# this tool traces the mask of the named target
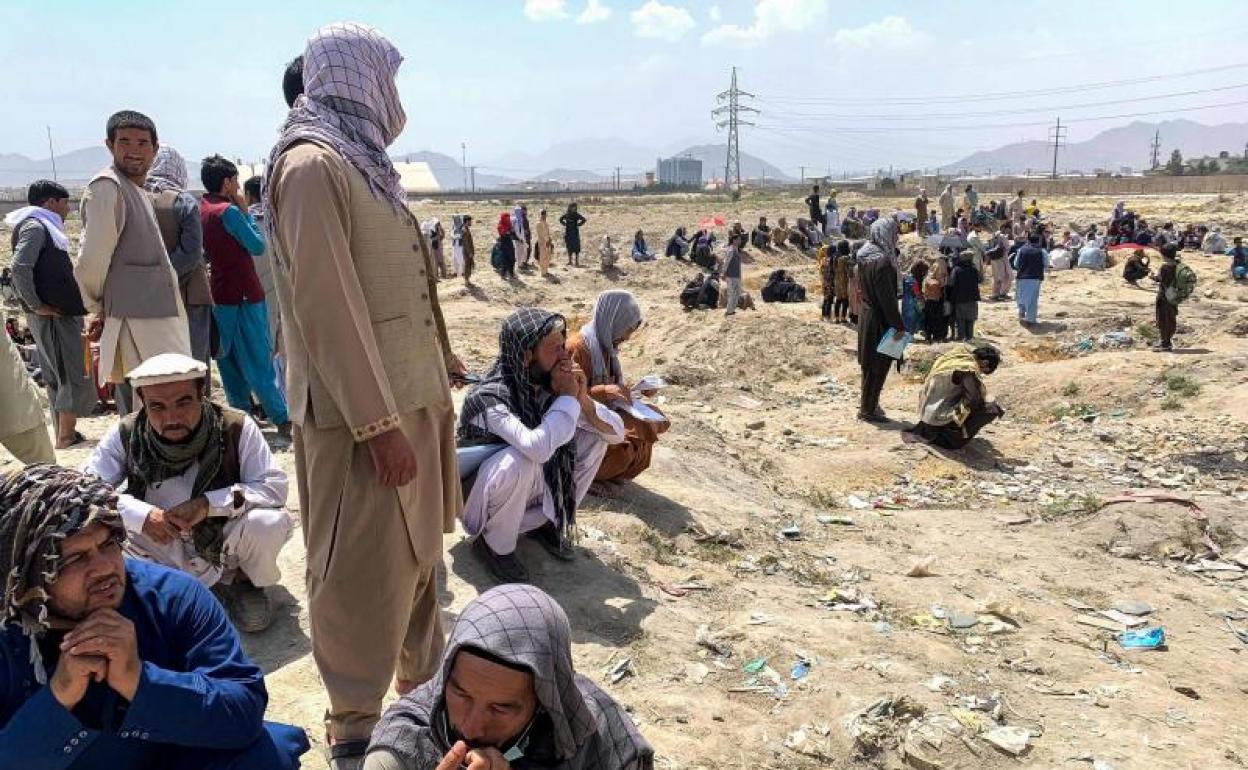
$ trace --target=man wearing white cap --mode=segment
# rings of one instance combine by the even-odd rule
[[[259,427],[245,413],[215,404],[205,398],[207,370],[202,362],[176,352],[150,357],[127,375],[142,408],[123,419],[105,435],[84,468],[116,486],[125,480],[125,493],[119,496],[119,508],[130,539],[126,546],[135,556],[189,572],[207,586],[216,586],[241,630],[258,633],[272,623],[272,607],[263,587],[275,584],[281,576],[276,559],[293,525],[284,507],[288,488],[287,475],[276,465]]]

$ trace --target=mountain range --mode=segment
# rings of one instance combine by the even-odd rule
[[[1076,171],[1092,173],[1099,169],[1117,173],[1124,168],[1141,171],[1151,168],[1151,146],[1156,135],[1160,138],[1159,162],[1164,165],[1173,149],[1179,149],[1185,158],[1215,156],[1223,150],[1237,156],[1248,151],[1248,123],[1232,123],[1210,126],[1182,119],[1156,123],[1136,122],[1106,130],[1085,141],[1069,143],[1058,149],[1058,173]],[[1053,168],[1053,146],[1044,141],[1030,141],[1006,145],[990,151],[978,152],[939,168],[944,173],[1007,173],[1044,172]]]

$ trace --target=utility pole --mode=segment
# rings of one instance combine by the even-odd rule
[[[1151,169],[1155,170],[1159,167],[1160,161],[1160,139],[1159,128],[1155,133],[1154,139],[1151,145]]]
[[[621,182],[621,167],[617,165],[614,169],[614,188],[617,192],[620,190]]]
[[[461,142],[461,167],[463,174],[463,188],[466,192],[469,187],[468,175],[469,175],[468,167],[466,161],[466,143]]]
[[[1055,128],[1051,130],[1050,140],[1052,141],[1053,151],[1053,162],[1051,178],[1057,179],[1058,157],[1058,149],[1064,144],[1066,128],[1062,127],[1060,121],[1060,116],[1056,120],[1056,124]]]
[[[804,184],[806,178],[804,170],[805,170],[805,165],[799,166],[799,170],[800,178],[801,182]]]
[[[50,125],[46,126],[48,139],[49,150],[53,176],[53,181],[59,182],[57,174],[55,155],[52,138],[52,134],[50,129]]]
[[[475,193],[476,189],[475,184],[475,176],[476,166],[472,166],[469,171],[470,175],[471,183],[471,192]]]
[[[739,141],[739,128],[743,125],[753,127],[753,123],[741,120],[741,113],[759,113],[757,109],[742,105],[741,101],[742,97],[752,99],[755,95],[738,89],[736,67],[733,67],[730,88],[715,97],[720,106],[712,110],[712,116],[718,118],[725,113],[727,117],[716,122],[717,130],[727,127],[729,131],[725,167],[725,190],[735,197],[739,194],[741,185]]]

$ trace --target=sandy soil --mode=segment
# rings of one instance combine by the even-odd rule
[[[1005,768],[1204,768],[1248,767],[1248,733],[1238,717],[1248,691],[1243,655],[1248,651],[1248,598],[1242,569],[1199,570],[1202,558],[1224,565],[1248,543],[1248,288],[1228,281],[1225,258],[1188,255],[1201,277],[1197,295],[1182,307],[1175,355],[1151,354],[1153,293],[1125,285],[1115,272],[1064,271],[1045,282],[1037,331],[1020,329],[1011,303],[983,304],[978,333],[1002,347],[1005,363],[988,383],[1008,414],[960,454],[904,443],[900,421],[913,420],[922,370],[941,350],[917,345],[902,374],[891,375],[882,404],[899,422],[875,428],[854,421],[858,380],[852,329],[822,323],[815,303],[767,306],[726,319],[719,313],[681,311],[675,297],[694,269],[665,259],[604,276],[591,255],[547,281],[530,274],[507,286],[487,269],[489,242],[502,202],[415,204],[421,218],[467,210],[477,216],[478,288],[443,281],[441,296],[455,346],[473,371],[485,368],[494,356],[498,324],[514,307],[539,304],[584,321],[596,292],[616,285],[638,293],[647,322],[623,356],[629,374],[662,373],[672,383],[663,406],[675,423],[638,482],[607,486],[585,502],[583,555],[571,565],[553,563],[529,543],[521,549],[537,584],[560,599],[575,626],[575,662],[627,706],[667,768]],[[246,645],[269,674],[270,716],[316,729],[326,702],[309,651],[302,579],[304,551],[297,535],[284,550],[280,621]],[[743,221],[803,214],[798,197],[746,199],[739,204],[684,198],[582,202],[587,252],[607,233],[626,243],[639,227],[658,250],[674,227],[713,213]],[[1134,197],[1131,206],[1151,220],[1207,221],[1241,233],[1247,220],[1244,196]],[[1169,644],[1165,651],[1126,651],[1111,631],[1079,622],[1119,601],[1147,601]],[[489,582],[458,535],[446,540],[445,610],[449,619]],[[818,295],[813,259],[794,251],[752,256],[747,289],[777,265],[789,267]],[[1112,208],[1112,198],[1041,201],[1058,223],[1097,221]],[[1196,503],[1106,503],[1128,489],[1157,488]],[[1005,726],[1030,731],[1029,747],[1019,761],[990,744]],[[82,431],[97,440],[112,420],[86,420]],[[932,577],[906,577],[914,564],[930,556]],[[607,672],[629,658],[632,674],[613,684]],[[1105,347],[1114,331],[1129,332],[1130,347]],[[62,453],[65,464],[80,464],[90,447]],[[809,674],[793,678],[797,661],[809,662]],[[852,718],[875,703],[874,717]],[[842,206],[870,202],[846,195]],[[314,751],[306,766],[324,766]],[[279,457],[293,474],[293,455]]]

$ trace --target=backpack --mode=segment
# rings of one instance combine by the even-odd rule
[[[500,241],[496,241],[491,250],[490,265],[497,271],[503,270],[504,264],[503,248]]]
[[[1176,263],[1175,285],[1174,283],[1175,295],[1174,304],[1178,304],[1188,299],[1194,291],[1197,283],[1197,276],[1192,267],[1181,261]]]

